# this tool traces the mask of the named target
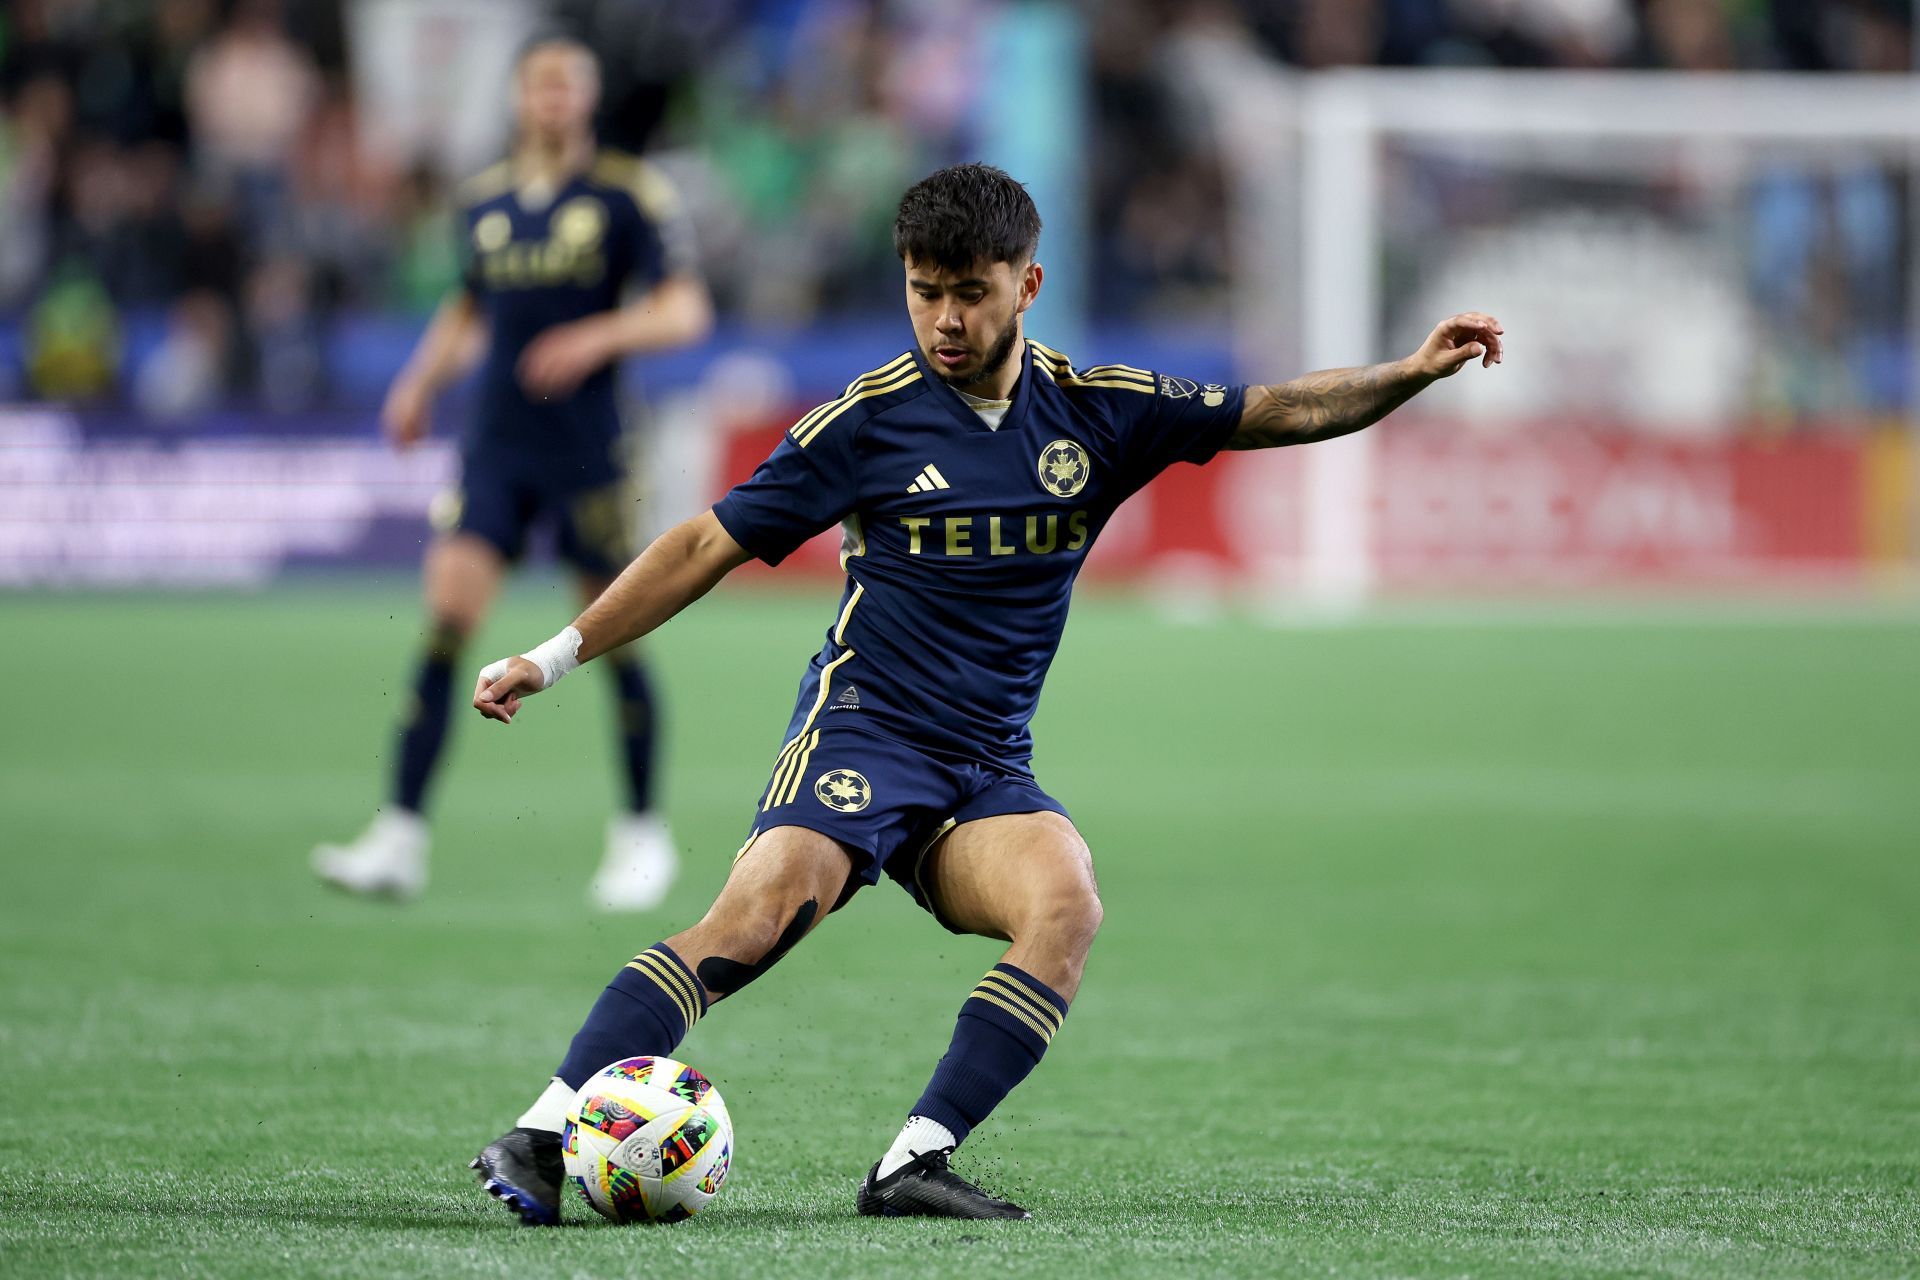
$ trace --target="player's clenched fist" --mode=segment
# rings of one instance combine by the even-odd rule
[[[517,656],[496,661],[483,668],[479,674],[473,698],[473,707],[486,717],[508,724],[521,708],[522,699],[544,689],[545,681],[540,669],[526,658]]]
[[[1435,327],[1413,358],[1414,362],[1427,377],[1437,379],[1449,377],[1475,359],[1480,359],[1484,368],[1501,362],[1503,327],[1493,316],[1477,312],[1465,312],[1450,317]]]
[[[522,699],[551,687],[577,667],[583,639],[577,627],[569,626],[556,636],[522,655],[496,661],[480,670],[472,706],[485,716],[508,724],[520,708]]]

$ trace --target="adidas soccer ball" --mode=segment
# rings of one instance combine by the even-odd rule
[[[697,1070],[671,1058],[639,1056],[613,1063],[590,1077],[578,1090],[566,1117],[561,1141],[566,1175],[596,1212],[617,1223],[682,1220],[706,1205],[717,1193],[729,1171],[733,1147],[733,1127],[720,1092]]]

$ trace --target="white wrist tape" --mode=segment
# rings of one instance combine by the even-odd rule
[[[579,666],[578,652],[583,642],[582,634],[574,626],[568,626],[563,631],[534,649],[520,655],[540,669],[544,681],[542,689],[550,689],[561,679]]]

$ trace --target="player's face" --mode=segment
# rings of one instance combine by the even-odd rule
[[[597,105],[599,86],[598,72],[591,57],[582,48],[560,43],[535,48],[522,60],[518,80],[518,107],[521,129],[555,138],[586,128]]]
[[[978,263],[957,272],[910,262],[906,264],[907,301],[918,344],[935,372],[953,386],[969,389],[990,383],[1004,368],[1020,335],[1020,315],[1031,305],[1038,292],[1043,272],[1038,263]]]

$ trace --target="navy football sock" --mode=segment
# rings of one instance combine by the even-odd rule
[[[569,1087],[577,1089],[588,1077],[611,1063],[636,1055],[670,1055],[707,1009],[707,999],[699,983],[675,953],[663,942],[639,954],[616,975],[592,1008],[555,1075]]]
[[[415,678],[413,701],[408,718],[401,730],[392,801],[399,807],[415,813],[422,811],[425,795],[446,739],[450,710],[453,669],[458,649],[438,636],[423,658]]]
[[[618,703],[619,728],[626,767],[630,809],[637,813],[648,812],[652,803],[656,722],[656,709],[650,682],[645,668],[639,661],[624,656],[613,661]]]
[[[1037,1064],[1068,1010],[1068,1003],[1048,986],[1018,968],[1002,962],[986,975],[963,1005],[949,1048],[912,1113],[945,1126],[961,1141],[987,1116]]]

